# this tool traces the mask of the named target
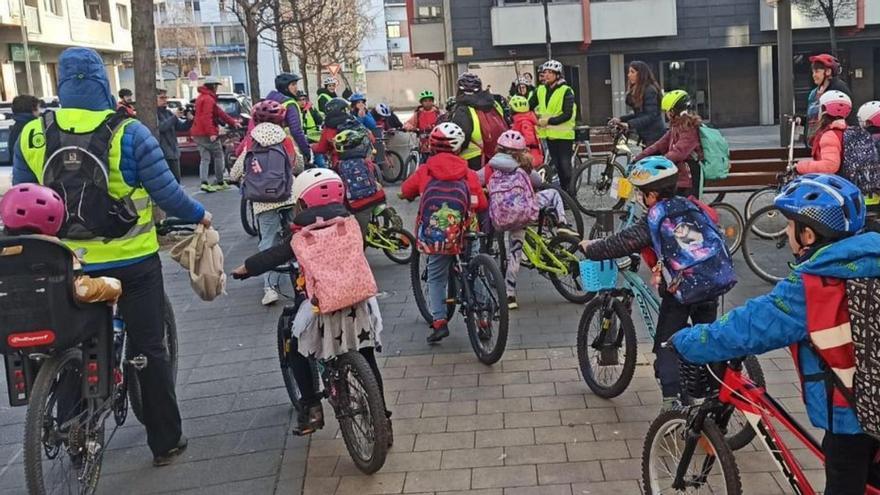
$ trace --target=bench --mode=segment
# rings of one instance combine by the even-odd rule
[[[730,156],[731,164],[729,175],[725,179],[707,180],[704,184],[704,193],[729,193],[752,192],[768,186],[778,185],[777,175],[785,171],[788,161],[788,148],[763,148],[761,149],[743,149],[731,150]],[[806,158],[810,156],[809,150],[802,148],[794,148],[794,159]]]

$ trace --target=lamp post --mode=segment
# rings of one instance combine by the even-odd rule
[[[767,0],[768,5],[776,8],[777,28],[777,40],[778,74],[779,86],[778,90],[779,106],[780,140],[780,146],[787,146],[789,142],[791,129],[786,120],[794,114],[795,107],[794,102],[793,55],[791,4],[790,0]]]
[[[34,96],[34,91],[33,78],[30,60],[27,26],[25,6],[23,0],[19,0],[19,4],[21,20],[22,43],[24,55],[24,59],[27,83],[28,94]]]
[[[546,45],[547,57],[548,60],[552,59],[552,46],[549,16],[548,0],[542,0],[543,12],[544,16],[545,32]]]

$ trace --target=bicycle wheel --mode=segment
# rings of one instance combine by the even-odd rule
[[[623,204],[623,200],[611,198],[609,194],[613,176],[625,177],[625,172],[622,166],[617,163],[608,164],[605,158],[595,158],[581,164],[574,172],[571,187],[571,194],[579,208],[586,215],[593,216],[593,211],[598,210],[619,209]]]
[[[578,204],[572,196],[563,190],[558,188],[565,212],[568,223],[573,226],[578,233],[580,237],[584,237],[585,230],[584,221]]]
[[[412,261],[415,251],[415,246],[416,242],[412,234],[403,229],[392,227],[384,228],[383,236],[395,243],[396,249],[384,249],[383,252],[391,261],[403,265],[408,264]]]
[[[745,219],[747,220],[751,218],[755,212],[772,204],[776,196],[779,192],[779,188],[775,186],[768,186],[752,193],[747,199],[744,207]]]
[[[431,326],[433,319],[428,302],[429,298],[427,279],[427,255],[414,250],[410,266],[410,275],[414,298],[418,309],[425,322]],[[447,321],[451,321],[455,313],[456,303],[455,303],[457,291],[456,286],[457,280],[451,267],[447,285]]]
[[[257,236],[259,233],[259,229],[256,221],[256,217],[253,210],[253,206],[251,202],[243,197],[240,199],[240,216],[242,227],[247,234],[251,236]]]
[[[302,394],[293,371],[292,357],[292,353],[297,352],[292,349],[292,337],[291,332],[293,319],[295,315],[294,310],[294,306],[286,306],[278,320],[277,337],[277,347],[280,367],[282,376],[288,395],[295,410],[299,413],[302,408]],[[313,360],[309,360],[310,367],[312,371],[312,386],[315,391],[319,391],[318,373]]]
[[[74,348],[43,362],[34,382],[26,414],[23,451],[23,460],[28,493],[34,495],[75,492],[81,494],[91,494],[95,492],[100,475],[104,443],[103,424],[96,424],[97,416],[92,416],[86,400],[81,399],[79,393],[83,378],[82,371],[83,365],[81,349]]]
[[[172,378],[176,383],[178,363],[178,341],[175,316],[170,301],[166,293],[164,303],[165,309],[163,321],[164,325],[164,343],[167,350],[168,357],[172,372]],[[124,368],[126,386],[128,394],[130,407],[138,421],[144,424],[143,415],[143,404],[142,393],[137,372],[131,365],[125,363]],[[129,360],[134,357],[134,352],[129,344],[126,354],[126,359]]]
[[[696,442],[696,447],[688,460],[687,470],[684,478],[685,488],[680,490],[671,488],[681,461],[686,441],[690,434],[694,433],[689,426],[687,409],[677,409],[661,413],[652,423],[646,437],[642,455],[642,469],[643,485],[646,495],[655,495],[663,493],[704,493],[740,495],[742,490],[738,468],[733,453],[725,442],[723,435],[717,425],[708,417],[703,424],[703,428]]]
[[[402,171],[402,175],[404,175],[408,178],[410,176],[415,172],[419,165],[419,160],[414,154],[409,154],[406,160]]]
[[[748,445],[754,438],[756,433],[741,411],[734,410],[727,424],[725,439],[731,450],[736,451]],[[755,356],[749,356],[744,360],[743,367],[743,374],[759,387],[765,387],[766,384],[764,375],[758,360]]]
[[[740,248],[742,241],[744,226],[745,223],[741,215],[736,208],[729,204],[725,203],[714,203],[710,206],[718,213],[719,218],[719,222],[718,226],[730,254],[733,255]]]
[[[748,266],[758,277],[770,283],[775,283],[781,280],[790,273],[790,266],[786,260],[790,259],[790,254],[786,232],[787,220],[783,214],[772,205],[756,211],[748,221],[743,233],[743,255]],[[776,233],[769,236],[761,233]]]
[[[385,160],[382,166],[382,175],[385,182],[389,184],[400,180],[403,173],[404,160],[402,158],[397,152],[386,149],[385,152]]]
[[[558,275],[554,273],[548,273],[551,282],[558,293],[567,300],[573,303],[584,304],[596,294],[586,291],[580,276],[580,262],[584,257],[579,247],[579,239],[569,235],[559,234],[553,238],[548,247],[550,252],[566,265],[568,272],[564,275]]]
[[[612,398],[621,394],[629,385],[633,377],[637,359],[637,346],[635,330],[631,317],[622,301],[608,295],[595,297],[587,303],[581,317],[578,328],[577,347],[579,367],[588,387],[597,395],[604,398]]]
[[[379,470],[384,464],[389,446],[390,432],[383,395],[373,372],[363,355],[356,351],[350,351],[337,357],[336,369],[339,373],[336,391],[337,395],[335,407],[343,439],[350,456],[359,470],[366,474],[372,474]]]
[[[504,278],[493,259],[485,254],[479,254],[470,261],[467,270],[466,283],[470,284],[469,293],[470,300],[465,306],[465,316],[469,339],[478,360],[487,365],[493,364],[501,358],[506,346],[508,335],[508,311]]]

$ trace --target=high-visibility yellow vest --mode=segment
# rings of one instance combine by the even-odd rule
[[[307,110],[301,113],[303,129],[310,142],[316,143],[320,140],[321,134],[321,129],[317,124],[311,111]]]
[[[132,188],[124,181],[120,167],[122,148],[121,143],[125,128],[135,120],[129,120],[118,127],[111,139],[108,154],[108,192],[114,199],[121,199],[129,195],[137,210],[138,218],[137,224],[122,237],[111,239],[98,238],[86,240],[61,239],[73,251],[84,250],[84,261],[88,264],[106,263],[145,257],[158,251],[159,246],[152,213],[152,202],[146,190],[142,187]],[[46,142],[43,132],[43,119],[35,119],[23,127],[19,144],[23,156],[30,170],[42,185],[43,175],[46,158]],[[113,111],[92,111],[80,109],[60,109],[55,112],[55,117],[58,127],[80,133],[88,133],[95,130]]]
[[[536,90],[537,107],[535,111],[539,119],[556,117],[562,115],[564,98],[569,91],[574,91],[567,85],[563,85],[554,91],[548,103],[547,98],[548,87],[545,85],[540,85]],[[537,127],[537,131],[540,138],[554,140],[573,140],[575,137],[575,118],[577,111],[577,104],[573,106],[571,118],[567,121],[563,123],[555,125],[549,125],[545,127]]]
[[[319,93],[317,100],[317,104],[316,108],[323,118],[325,114],[321,110],[322,102],[323,100],[323,105],[327,105],[325,104],[334,98],[326,93]]]
[[[482,134],[478,116],[475,109],[471,107],[468,107],[472,122],[472,129],[473,129],[468,147],[460,153],[460,157],[466,160],[469,160],[482,154]],[[495,104],[495,109],[504,119],[504,114],[503,110],[497,102]]]

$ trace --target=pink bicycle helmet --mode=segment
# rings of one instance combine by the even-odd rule
[[[824,113],[833,117],[842,118],[846,118],[850,113],[852,109],[852,102],[849,96],[840,91],[832,90],[822,94],[819,101],[821,108]]]
[[[0,216],[6,229],[17,231],[26,231],[38,234],[53,236],[59,232],[66,215],[66,210],[64,202],[58,194],[50,188],[31,183],[16,185],[4,194],[0,203]]]
[[[864,128],[871,127],[880,128],[880,101],[869,101],[861,106],[857,114],[860,125]]]
[[[302,201],[307,208],[342,203],[345,193],[345,187],[341,178],[334,172],[328,169],[314,168],[305,171],[295,179],[292,190],[292,195],[295,201]]]
[[[524,137],[520,132],[513,130],[508,130],[501,134],[497,142],[497,146],[519,151],[527,148],[526,142]]]
[[[263,100],[255,105],[253,108],[252,113],[255,123],[269,122],[279,125],[285,124],[286,108],[281,104],[273,100]]]

